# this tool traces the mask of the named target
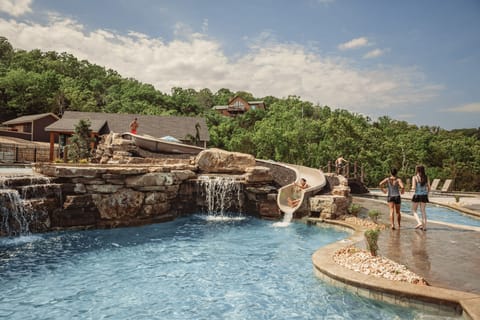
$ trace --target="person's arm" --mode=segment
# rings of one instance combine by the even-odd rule
[[[400,190],[401,194],[404,194],[405,189],[404,186],[403,182],[399,177],[398,180],[397,180],[400,187]]]
[[[379,184],[379,186],[381,190],[383,193],[387,193],[387,191],[385,187],[384,189],[384,185],[388,180],[388,178],[386,178],[382,180]]]
[[[414,192],[415,192],[416,188],[416,177],[414,176],[413,175],[412,180],[411,191]]]

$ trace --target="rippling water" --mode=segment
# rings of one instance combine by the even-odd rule
[[[346,237],[346,233],[330,228],[321,228],[295,223],[283,228],[275,228],[271,222],[251,218],[217,219],[211,220],[204,216],[197,215],[167,223],[134,228],[52,233],[25,237],[0,239],[0,317],[11,320],[22,319],[408,319],[425,316],[416,311],[363,298],[325,284],[313,275],[311,255],[317,248]]]
[[[437,205],[433,204],[427,204],[426,210],[427,214],[427,224],[429,219],[431,220],[456,224],[469,226],[480,227],[480,219],[467,215],[455,210]],[[411,212],[411,201],[402,201],[401,208],[401,212],[409,214],[413,216]],[[421,212],[418,207],[417,212],[421,218]]]

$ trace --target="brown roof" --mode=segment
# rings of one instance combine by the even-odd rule
[[[61,119],[46,128],[47,131],[66,132],[72,132],[79,119],[89,119],[92,124],[91,128],[94,132],[94,122],[99,133],[104,134],[112,131],[118,133],[128,132],[130,122],[136,117],[138,120],[139,126],[137,130],[139,135],[148,135],[159,138],[169,135],[181,140],[186,140],[187,135],[191,135],[195,137],[196,133],[195,125],[200,124],[199,132],[201,141],[209,141],[209,134],[205,119],[200,117],[159,116],[126,114],[105,113],[66,111]],[[106,124],[105,127],[99,127],[103,120]]]
[[[76,125],[77,125],[80,119],[76,118],[65,118],[65,117],[53,123],[45,128],[45,131],[52,132],[73,133]],[[100,133],[102,129],[106,124],[106,120],[90,120],[90,128],[93,133]]]
[[[4,124],[2,125],[12,125],[17,124],[30,123],[36,120],[46,117],[53,117],[57,119],[59,119],[60,118],[56,115],[52,113],[44,113],[42,114],[38,114],[22,116],[2,123]]]

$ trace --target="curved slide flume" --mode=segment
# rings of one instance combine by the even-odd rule
[[[287,185],[279,189],[277,199],[277,203],[281,211],[284,212],[284,218],[283,222],[288,223],[291,221],[294,213],[302,204],[306,193],[313,193],[318,191],[322,189],[326,184],[326,179],[324,174],[321,170],[303,166],[288,164],[281,164],[292,169],[296,172],[296,181],[302,178],[306,179],[307,183],[309,187],[301,192],[300,204],[292,208],[288,203],[288,197],[292,196],[294,188],[293,184]]]

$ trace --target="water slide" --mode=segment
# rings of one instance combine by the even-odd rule
[[[292,196],[294,188],[294,185],[292,184],[287,185],[279,189],[277,199],[277,203],[281,211],[284,212],[284,222],[290,222],[292,218],[294,213],[302,205],[306,193],[313,193],[321,190],[326,184],[326,179],[324,174],[321,170],[298,165],[286,164],[281,164],[287,167],[293,169],[296,173],[296,180],[297,182],[302,178],[306,179],[309,188],[302,190],[300,200],[300,204],[292,208],[288,203],[288,197]]]

